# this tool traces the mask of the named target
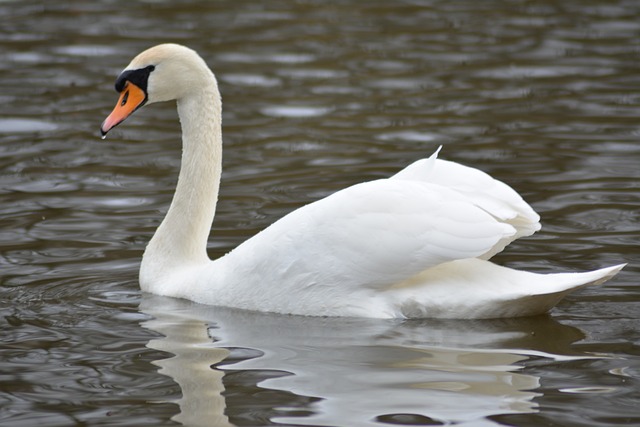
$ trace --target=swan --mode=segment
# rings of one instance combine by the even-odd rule
[[[194,50],[177,44],[161,44],[141,52],[119,75],[114,86],[119,95],[116,106],[101,126],[102,137],[144,105],[175,100],[182,130],[182,158],[175,193],[165,217],[144,250],[138,279],[142,291],[211,305],[295,315],[388,318],[494,318],[528,316],[547,312],[571,291],[587,285],[603,283],[621,270],[624,264],[588,272],[539,274],[505,268],[488,260],[517,238],[531,235],[540,228],[538,214],[509,186],[474,168],[436,158],[439,150],[428,158],[418,160],[390,178],[356,184],[292,212],[218,259],[210,260],[205,250],[216,207],[222,164],[221,99],[214,73]]]

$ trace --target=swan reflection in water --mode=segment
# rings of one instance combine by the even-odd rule
[[[267,314],[201,305],[181,300],[144,294],[140,309],[155,318],[142,325],[165,336],[149,342],[148,347],[176,355],[156,362],[161,368],[160,372],[173,378],[181,388],[183,396],[177,403],[181,411],[173,420],[191,426],[232,426],[233,414],[243,414],[245,420],[251,406],[253,416],[283,424],[337,426],[347,425],[380,426],[383,421],[399,424],[429,420],[466,425],[500,425],[486,418],[496,415],[537,412],[536,391],[540,378],[522,373],[523,362],[532,357],[545,357],[557,360],[576,360],[585,356],[571,355],[570,344],[584,338],[580,330],[559,323],[548,317],[486,321],[412,321],[305,317]],[[258,413],[266,404],[259,401],[259,390],[281,391],[275,400],[271,395],[267,415]],[[255,373],[248,379],[244,377],[241,391],[233,390],[233,372]],[[233,408],[234,401],[243,408]]]

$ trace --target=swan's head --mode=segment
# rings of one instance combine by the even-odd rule
[[[115,88],[120,94],[117,104],[111,113],[102,124],[101,131],[103,137],[114,127],[121,123],[128,117],[144,105],[163,101],[178,100],[194,92],[202,90],[204,85],[215,84],[215,79],[203,59],[194,51],[186,47],[175,44],[161,44],[148,49],[137,55],[118,77],[115,84]]]

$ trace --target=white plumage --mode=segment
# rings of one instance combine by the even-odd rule
[[[137,56],[122,74],[128,76],[149,69],[145,101],[122,113],[117,108],[101,127],[104,134],[143,104],[176,98],[183,131],[183,159],[175,196],[164,220],[145,251],[140,274],[141,289],[157,294],[190,299],[201,303],[283,313],[324,316],[484,318],[532,315],[548,311],[567,293],[582,286],[604,282],[621,270],[622,265],[585,273],[535,274],[505,268],[486,261],[516,238],[531,235],[540,228],[539,216],[512,188],[478,170],[436,158],[438,153],[418,161],[391,177],[355,185],[290,213],[222,258],[212,261],[206,256],[206,241],[215,211],[221,168],[221,105],[216,80],[202,59],[192,50],[172,44],[156,46]]]

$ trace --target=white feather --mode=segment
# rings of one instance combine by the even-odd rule
[[[185,298],[201,303],[272,312],[325,316],[484,318],[530,315],[547,311],[567,293],[582,286],[603,282],[617,273],[622,265],[585,273],[540,275],[500,267],[486,260],[516,238],[532,234],[540,228],[539,216],[512,188],[481,171],[437,158],[438,151],[427,159],[419,160],[390,178],[355,185],[290,213],[222,258],[212,261],[206,255],[206,241],[214,214],[221,171],[221,103],[215,78],[195,52],[178,45],[160,45],[144,52],[133,60],[127,70],[156,66],[149,76],[148,103],[176,98],[183,131],[183,160],[174,198],[165,218],[145,250],[140,273],[140,283],[143,290],[157,294]]]

